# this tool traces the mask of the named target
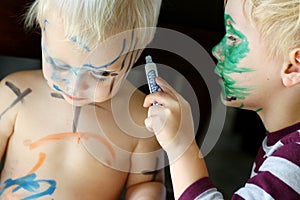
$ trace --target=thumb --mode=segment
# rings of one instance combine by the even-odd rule
[[[163,106],[157,105],[159,106],[153,106],[149,107],[148,112],[148,117],[145,121],[145,124],[148,130],[154,132],[156,135],[160,133],[164,126],[166,122],[167,118],[165,109]]]
[[[149,117],[145,119],[144,122],[145,125],[148,131],[153,132],[155,131],[152,129],[152,121],[151,117]]]

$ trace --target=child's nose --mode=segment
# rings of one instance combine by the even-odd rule
[[[69,91],[72,91],[70,92],[75,93],[80,91],[82,91],[80,92],[85,91],[89,89],[88,79],[87,79],[86,75],[82,74],[80,76],[80,74],[77,76],[73,76],[70,81],[69,87]]]
[[[221,58],[222,52],[219,44],[217,45],[212,49],[212,53],[215,58],[219,61],[221,60]]]

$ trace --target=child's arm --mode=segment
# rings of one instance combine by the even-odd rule
[[[22,73],[15,73],[10,75],[3,79],[0,83],[0,159],[3,159],[4,154],[7,147],[8,142],[9,138],[13,132],[14,128],[15,121],[17,117],[17,111],[19,106],[24,102],[24,98],[31,93],[31,88],[24,89],[24,90],[18,87],[22,85]]]
[[[144,104],[145,107],[149,107],[148,114],[148,118],[144,121],[149,130],[154,132],[160,144],[165,150],[169,158],[171,174],[175,196],[177,200],[187,187],[201,178],[207,177],[208,175],[207,169],[204,160],[199,153],[199,149],[194,139],[194,133],[192,116],[190,107],[188,102],[176,92],[173,88],[160,78],[157,78],[157,83],[163,91],[163,92],[152,93],[146,97]],[[159,102],[160,106],[150,106],[155,102]]]
[[[132,158],[132,169],[133,173],[130,174],[127,181],[127,185],[126,200],[136,200],[140,199],[151,200],[165,200],[166,196],[165,186],[163,185],[164,180],[164,176],[163,169],[161,169],[162,162],[164,162],[164,157],[158,153],[152,153],[160,148],[156,141],[155,137],[145,139],[141,139],[135,149],[134,154],[139,153],[145,153],[145,158],[143,155],[141,158],[134,156]],[[154,147],[153,144],[157,144]],[[150,155],[151,152],[153,155]]]

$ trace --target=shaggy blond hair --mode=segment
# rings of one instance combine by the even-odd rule
[[[26,14],[25,21],[26,28],[31,28],[37,24],[41,29],[45,20],[45,16],[47,12],[57,12],[63,21],[65,32],[65,36],[68,38],[76,37],[81,42],[88,45],[103,41],[107,38],[121,32],[137,28],[156,27],[161,5],[161,0],[35,0]],[[149,43],[154,36],[155,29],[152,28],[148,31],[144,31],[143,34],[147,34],[147,42]]]
[[[300,48],[300,0],[244,0],[244,10],[246,14],[249,19],[258,29],[261,35],[261,38],[266,41],[268,46],[269,52],[271,57],[278,56],[287,56],[290,51],[295,48]],[[228,0],[225,0],[225,6]]]

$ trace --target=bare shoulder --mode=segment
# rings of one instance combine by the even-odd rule
[[[43,77],[42,72],[41,70],[26,70],[28,71],[23,71],[15,72],[5,77],[1,82],[14,82],[15,84],[19,84],[20,86],[24,85],[25,86],[30,86],[35,85],[40,82],[45,81]]]
[[[16,113],[19,106],[18,102],[21,101],[22,103],[24,98],[31,98],[33,95],[33,91],[38,89],[35,89],[43,86],[43,84],[42,83],[46,81],[43,78],[41,70],[33,70],[29,71],[22,71],[13,73],[7,76],[3,79],[0,82],[0,94],[1,98],[0,105],[0,112],[2,109],[3,113],[7,108],[13,107],[9,111]]]
[[[42,75],[41,70],[33,70],[31,71],[22,71],[13,73],[7,76],[0,81],[0,95],[3,101],[2,100],[3,104],[5,99],[6,100],[8,101],[16,98],[16,96],[20,96],[25,89],[32,87],[30,86],[38,85],[42,80]]]
[[[12,133],[15,120],[20,107],[20,102],[23,102],[24,98],[26,98],[32,94],[32,90],[30,87],[33,83],[30,82],[30,80],[39,80],[40,72],[33,71],[31,72],[17,72],[9,75],[3,79],[0,83],[0,100],[1,98],[0,105],[0,135],[5,135],[7,136]]]

